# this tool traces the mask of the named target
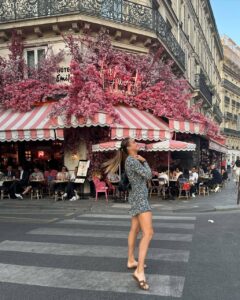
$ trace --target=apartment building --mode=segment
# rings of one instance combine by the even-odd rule
[[[229,148],[229,158],[234,161],[238,155],[240,157],[240,46],[236,44],[233,40],[226,36],[222,37],[222,41],[224,52],[224,60],[222,64],[222,84],[221,95],[222,103],[221,107],[224,114],[224,120],[222,124],[222,129],[223,133],[227,136],[227,144]]]

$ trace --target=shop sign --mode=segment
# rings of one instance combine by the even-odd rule
[[[100,72],[100,77],[101,75],[102,81],[103,89],[111,92],[120,93],[128,95],[134,95],[138,94],[141,89],[142,85],[142,83],[141,78],[137,70],[135,76],[127,76],[124,74],[122,74],[114,69],[111,68],[107,69],[102,68]]]
[[[70,67],[60,67],[57,72],[56,78],[56,82],[70,82]]]

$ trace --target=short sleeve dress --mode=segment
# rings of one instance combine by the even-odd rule
[[[129,202],[131,206],[130,213],[133,217],[147,211],[151,211],[151,207],[148,201],[148,194],[147,181],[152,178],[152,173],[150,168],[147,162],[142,163],[138,160],[131,156],[128,156],[125,163],[125,170],[129,180],[131,187],[129,194]]]

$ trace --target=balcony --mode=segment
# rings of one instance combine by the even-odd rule
[[[223,118],[223,114],[221,110],[217,104],[216,103],[213,107],[213,111],[215,119],[219,122],[217,123],[222,123]]]
[[[211,107],[212,105],[212,98],[213,94],[206,82],[206,79],[203,73],[199,73],[201,74],[195,74],[195,91],[198,92],[198,97],[200,98],[204,98],[205,102],[205,104],[207,107]]]
[[[88,15],[99,18],[112,21],[130,26],[141,28],[155,33],[159,39],[168,50],[181,68],[185,70],[185,54],[170,30],[169,29],[165,21],[156,8],[142,5],[126,0],[74,0],[11,0],[2,0],[0,8],[0,25],[3,23],[42,18],[75,14],[81,14]]]
[[[233,118],[233,114],[229,112],[226,112],[224,117],[225,117],[226,120],[232,120]]]
[[[240,131],[228,128],[224,128],[223,130],[224,134],[232,136],[239,137],[240,139]]]
[[[222,82],[222,86],[226,89],[230,90],[230,91],[239,96],[240,96],[240,87],[234,84],[228,80],[226,79],[225,78]]]

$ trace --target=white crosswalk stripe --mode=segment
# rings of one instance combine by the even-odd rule
[[[89,230],[82,229],[80,232],[78,228],[58,228],[40,227],[42,228],[35,229],[29,232],[29,234],[42,235],[49,235],[72,236],[79,237],[110,238],[114,239],[119,238],[125,238],[125,240],[128,236],[128,232],[126,231],[115,231],[106,230],[108,231],[102,230],[93,230],[89,229]],[[192,234],[170,233],[155,233],[154,236],[154,240],[174,241],[178,241],[191,242],[192,240]]]
[[[26,236],[32,240],[7,240],[0,242],[0,258],[2,253],[5,252],[16,254],[40,256],[41,255],[51,255],[51,258],[60,256],[62,261],[68,261],[69,258],[78,260],[82,256],[88,265],[88,259],[92,259],[86,269],[79,267],[73,269],[71,268],[59,267],[45,265],[41,266],[30,263],[31,265],[0,263],[0,282],[25,285],[56,288],[63,288],[75,290],[79,290],[79,299],[81,299],[81,290],[108,292],[120,292],[126,294],[144,294],[146,299],[152,295],[161,297],[172,297],[181,298],[183,293],[185,278],[181,271],[180,275],[177,268],[173,274],[158,274],[157,268],[149,275],[147,271],[147,279],[151,287],[150,292],[142,291],[137,287],[136,283],[132,278],[130,272],[117,269],[111,266],[106,270],[104,265],[101,265],[99,270],[94,268],[93,260],[103,260],[111,258],[118,263],[122,261],[126,262],[127,250],[127,246],[117,246],[122,239],[127,239],[129,223],[127,215],[95,214],[79,215],[76,219],[66,219],[51,225],[37,228],[27,232]],[[181,264],[186,266],[189,260],[190,252],[187,248],[192,240],[195,226],[196,217],[186,216],[163,215],[154,217],[154,223],[155,231],[154,240],[159,243],[159,247],[150,247],[148,254],[149,265],[150,263],[161,266],[161,262],[167,264]],[[113,240],[112,244],[106,243],[105,237]],[[70,239],[70,243],[65,241],[66,237]],[[164,242],[168,242],[167,247],[164,247]],[[183,247],[176,249],[180,243]],[[174,241],[174,250],[171,246]],[[41,237],[41,241],[35,240]]]
[[[11,251],[31,253],[45,254],[60,255],[79,256],[96,257],[107,257],[126,258],[126,247],[115,246],[89,245],[62,244],[54,243],[31,242],[25,241],[9,241],[7,240],[0,243],[0,251]],[[155,248],[153,249],[149,249],[148,258],[154,260],[161,260],[172,261],[187,262],[189,257],[189,251],[168,249]]]
[[[93,218],[116,219],[130,219],[130,215],[121,215],[101,214],[82,214],[84,215],[79,215],[79,217],[88,217]],[[163,215],[159,216],[153,215],[153,220],[175,220],[195,221],[196,219],[196,217],[184,216],[167,216]]]
[[[89,220],[71,219],[68,219],[64,220],[57,222],[61,224],[78,225],[91,225],[110,226],[129,227],[129,223],[123,220],[120,221],[118,220],[111,221],[107,220],[95,220],[97,219]],[[165,223],[154,223],[154,228],[161,228],[180,229],[187,229],[191,230],[194,229],[195,225],[190,223],[171,223],[167,222]]]
[[[100,272],[84,270],[77,270],[54,268],[27,266],[4,264],[0,264],[0,281],[4,282],[22,284],[71,289],[86,290],[107,291],[154,295],[163,296],[180,297],[182,293],[184,282],[184,278],[179,276],[155,275],[149,275],[148,278],[152,290],[148,292],[138,289],[129,274],[117,272]]]

